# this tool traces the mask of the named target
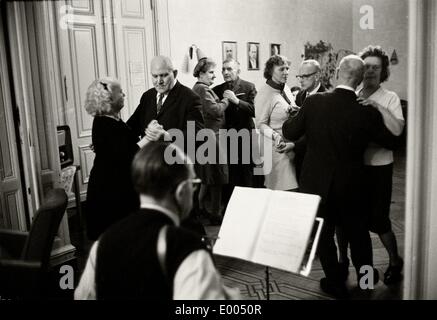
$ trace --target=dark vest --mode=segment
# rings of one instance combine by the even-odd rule
[[[103,234],[99,241],[96,263],[96,289],[97,299],[136,299],[171,300],[173,296],[173,280],[178,267],[189,254],[196,250],[205,248],[199,236],[185,229],[174,226],[172,220],[164,214],[158,211],[147,209],[140,210],[114,225]],[[167,231],[167,249],[166,262],[167,276],[165,276],[159,264],[157,253],[157,240],[159,231],[165,224],[170,225]]]

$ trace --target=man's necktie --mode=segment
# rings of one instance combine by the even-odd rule
[[[161,110],[162,106],[163,99],[164,95],[163,94],[159,94],[159,97],[157,105],[157,114],[159,114]]]

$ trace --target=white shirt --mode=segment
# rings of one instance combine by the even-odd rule
[[[339,85],[335,88],[343,89],[347,90],[352,91],[355,93],[355,89],[349,86],[343,85]]]
[[[180,265],[175,274],[173,286],[173,300],[198,300],[221,299],[241,299],[240,294],[238,289],[225,287],[220,275],[216,269],[210,256],[206,250],[196,250],[186,257]],[[74,293],[74,300],[96,300],[95,279],[95,273],[96,257],[99,241],[96,241],[92,247],[83,273],[80,280],[79,284]],[[160,211],[168,216],[179,225],[179,218],[172,212],[160,206],[152,204],[142,204],[141,207]]]
[[[319,83],[311,92],[307,92],[307,96],[310,96],[317,93],[321,85],[320,81]]]
[[[162,105],[164,105],[165,101],[167,98],[170,92],[174,87],[176,85],[177,81],[175,78],[174,81],[172,89],[167,92],[168,93],[163,94]],[[160,95],[162,94],[158,92],[157,91],[156,99],[157,103],[158,103]]]
[[[400,100],[396,93],[385,89],[381,87],[372,94],[372,95],[368,97],[368,100],[372,100],[376,102],[389,111],[394,117],[400,121],[404,122]],[[380,146],[376,144],[372,143],[366,150],[364,156],[364,163],[367,165],[377,166],[386,165],[393,163],[393,152]]]

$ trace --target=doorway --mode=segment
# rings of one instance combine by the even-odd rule
[[[23,174],[23,164],[20,143],[19,127],[20,123],[19,112],[14,101],[13,86],[11,75],[10,52],[6,49],[10,47],[7,31],[6,14],[6,2],[0,2],[0,92],[0,228],[14,229],[24,231],[28,229],[30,224],[26,196],[26,189]]]
[[[58,37],[60,49],[62,79],[64,88],[64,104],[62,108],[63,117],[58,125],[69,125],[71,132],[75,165],[80,165],[80,184],[81,200],[85,200],[88,180],[94,159],[94,154],[90,147],[91,141],[92,117],[88,115],[83,107],[87,87],[93,80],[103,77],[113,77],[119,80],[126,95],[125,107],[122,111],[122,117],[125,121],[133,113],[142,94],[150,85],[148,66],[156,51],[156,44],[154,32],[154,15],[149,0],[141,0],[135,2],[94,0],[96,1],[56,1],[56,7],[58,26]]]

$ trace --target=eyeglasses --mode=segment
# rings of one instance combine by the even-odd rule
[[[186,180],[184,180],[191,183],[194,190],[196,190],[202,182],[203,181],[199,178],[191,178]]]
[[[317,73],[317,72],[317,71],[310,74],[308,74],[296,75],[297,80],[298,79],[302,78],[300,79],[307,79]]]
[[[198,178],[189,178],[181,181],[177,184],[173,186],[172,192],[175,192],[179,186],[183,185],[187,183],[191,183],[194,192],[195,191],[196,191],[201,183],[202,183],[202,180]]]

